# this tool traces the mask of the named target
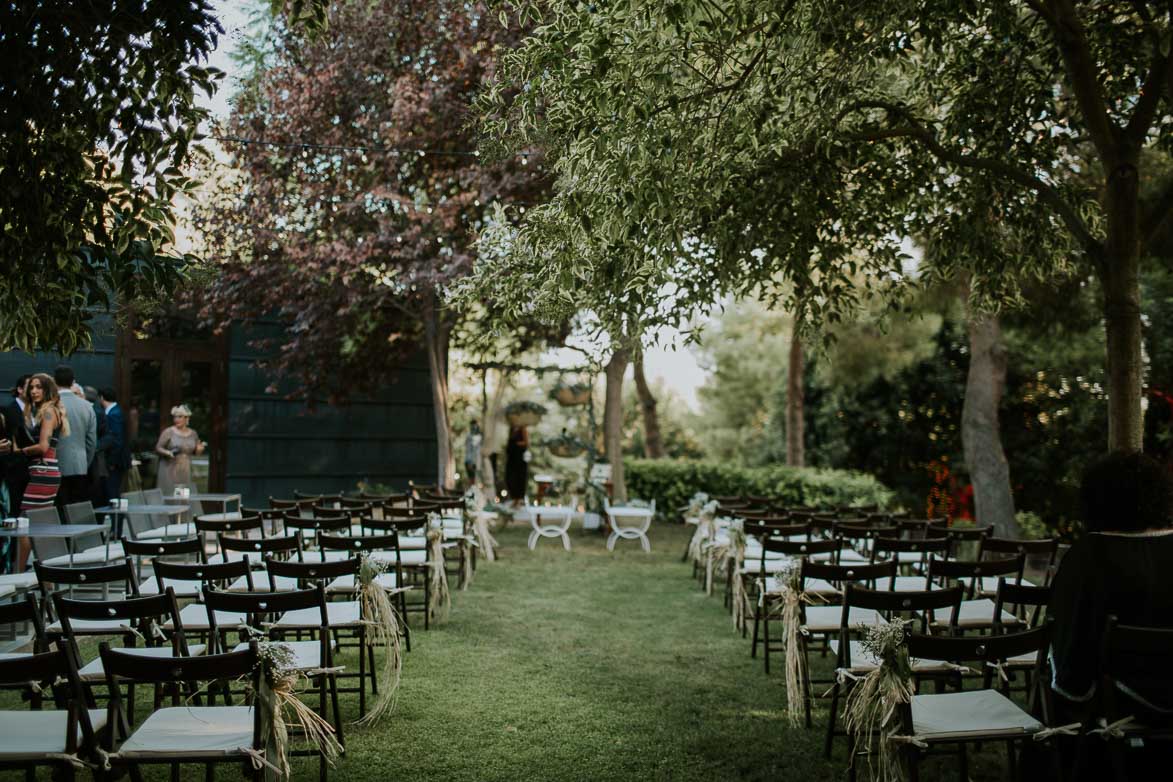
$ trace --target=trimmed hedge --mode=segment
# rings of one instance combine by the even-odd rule
[[[625,479],[629,497],[655,501],[659,514],[671,518],[697,491],[712,495],[747,495],[776,497],[785,504],[818,507],[876,504],[884,508],[892,501],[893,493],[872,476],[864,473],[833,469],[798,468],[779,465],[749,468],[714,461],[625,459]]]

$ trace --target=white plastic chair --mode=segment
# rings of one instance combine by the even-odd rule
[[[606,545],[608,550],[613,550],[616,542],[620,539],[638,540],[645,552],[650,552],[650,542],[647,536],[650,525],[655,514],[655,499],[646,507],[630,505],[614,506],[604,497],[604,508],[612,530]],[[624,520],[635,523],[621,524],[619,520]]]
[[[532,529],[528,541],[528,546],[532,551],[540,538],[560,538],[566,551],[570,551],[571,547],[568,533],[573,517],[573,507],[552,507],[530,506],[527,511]]]

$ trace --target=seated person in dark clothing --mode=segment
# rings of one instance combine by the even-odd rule
[[[1118,452],[1096,463],[1084,475],[1081,492],[1086,535],[1069,549],[1053,581],[1048,617],[1053,621],[1052,654],[1054,692],[1059,696],[1058,711],[1078,713],[1093,701],[1100,672],[1100,649],[1107,617],[1115,614],[1120,624],[1173,629],[1173,530],[1170,519],[1173,508],[1173,482],[1166,467],[1144,454]],[[1121,694],[1136,707],[1137,717],[1173,715],[1173,659],[1153,670],[1137,669],[1117,673]]]

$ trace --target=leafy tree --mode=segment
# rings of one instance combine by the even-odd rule
[[[490,133],[513,143],[543,143],[560,178],[552,203],[533,212],[507,255],[528,280],[524,299],[513,283],[514,308],[550,312],[579,304],[584,287],[605,318],[679,319],[725,292],[738,292],[782,278],[792,284],[790,308],[812,322],[832,321],[853,302],[850,279],[862,276],[878,286],[901,275],[900,236],[925,236],[935,252],[926,276],[947,280],[966,270],[978,305],[1020,300],[1022,282],[1065,276],[1076,260],[1095,273],[1101,286],[1108,350],[1109,448],[1140,448],[1141,336],[1138,277],[1141,256],[1173,206],[1173,179],[1163,179],[1143,204],[1137,182],[1153,173],[1147,156],[1169,144],[1170,12],[1142,4],[1059,0],[946,4],[909,0],[767,4],[738,0],[718,6],[704,0],[646,4],[594,4],[551,0],[515,4],[521,14],[544,22],[522,47],[504,59],[501,91],[488,103]],[[486,280],[485,288],[509,296],[510,282]]]
[[[181,3],[104,1],[81,3],[42,0],[5,4],[0,10],[0,38],[6,62],[0,82],[0,164],[5,185],[0,189],[0,255],[8,266],[0,279],[0,349],[73,351],[89,341],[88,309],[111,306],[112,296],[123,301],[162,294],[175,285],[183,259],[161,257],[174,239],[174,197],[196,185],[184,172],[195,153],[200,124],[208,113],[197,105],[197,93],[212,94],[220,73],[202,62],[215,46],[221,29],[206,0]]]
[[[480,5],[416,0],[374,4],[352,0],[329,5],[325,26],[291,27],[276,19],[270,45],[234,107],[225,135],[244,140],[232,148],[240,175],[224,199],[210,205],[203,224],[219,266],[205,313],[219,322],[273,312],[291,323],[273,368],[294,378],[310,398],[335,398],[380,385],[404,355],[423,343],[430,367],[438,442],[438,480],[450,486],[454,471],[447,379],[448,350],[459,313],[442,307],[444,291],[472,268],[473,238],[489,209],[503,201],[531,201],[543,191],[542,161],[536,153],[487,164],[478,157],[469,123],[469,104],[493,75],[497,56],[515,42],[519,33],[490,23]],[[295,3],[297,13],[310,13],[314,6]]]

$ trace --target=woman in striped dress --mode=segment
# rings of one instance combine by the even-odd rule
[[[31,510],[54,507],[56,497],[61,480],[56,453],[58,438],[69,434],[69,424],[54,379],[46,374],[38,373],[29,378],[26,397],[29,403],[25,407],[25,424],[35,443],[22,449],[22,453],[30,459],[29,482],[22,501],[21,515],[26,517]],[[28,537],[22,538],[18,561],[18,572],[23,572],[26,566],[31,545]]]

